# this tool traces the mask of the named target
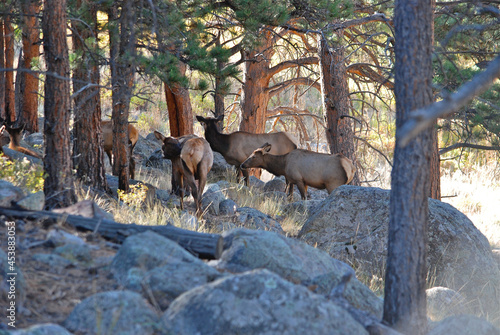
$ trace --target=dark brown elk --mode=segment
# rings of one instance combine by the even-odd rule
[[[101,128],[103,140],[103,145],[104,149],[109,159],[110,164],[112,165],[113,134],[112,121],[101,121]],[[129,124],[128,126],[129,138],[129,164],[130,178],[135,180],[135,161],[133,157],[133,151],[139,137],[139,133],[137,129],[133,125]]]
[[[271,155],[272,144],[266,144],[256,150],[245,160],[241,166],[243,169],[255,167],[263,168],[272,173],[279,176],[284,175],[289,186],[288,193],[290,198],[293,193],[293,185],[296,184],[303,200],[306,200],[307,188],[309,186],[319,189],[326,189],[329,194],[340,185],[347,184],[353,179],[356,170],[351,160],[341,154],[325,154],[301,149],[297,149],[287,154],[281,155]]]
[[[252,153],[256,149],[267,143],[272,145],[271,153],[275,155],[280,155],[285,154],[297,148],[296,144],[288,134],[284,132],[257,134],[246,132],[238,131],[228,134],[223,134],[218,131],[217,123],[224,120],[224,114],[216,118],[196,116],[197,120],[202,124],[205,130],[205,138],[210,144],[212,150],[220,153],[225,159],[227,163],[236,167],[239,174],[243,175],[246,185],[249,186],[249,175],[248,170],[243,170],[239,167]]]
[[[10,140],[8,148],[30,156],[38,158],[43,159],[42,155],[34,151],[24,147],[20,145],[22,135],[23,127],[13,127],[6,123],[1,127],[0,135],[2,135],[4,128],[9,135]],[[0,123],[4,122],[1,118]],[[2,146],[6,144],[2,142]]]
[[[213,153],[208,142],[204,139],[195,135],[188,135],[181,137],[167,137],[155,130],[155,137],[163,142],[162,149],[165,158],[172,160],[172,168],[173,178],[179,183],[180,189],[180,193],[181,209],[184,209],[183,196],[184,198],[184,181],[190,190],[195,202],[196,210],[196,215],[201,216],[201,197],[206,185],[208,172],[210,171],[213,163]],[[196,185],[196,180],[198,180],[199,186]]]

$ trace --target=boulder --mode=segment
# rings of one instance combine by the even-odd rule
[[[279,335],[283,334],[292,335],[313,334],[318,335],[355,334],[360,335],[369,333],[344,310],[322,296],[313,293],[303,286],[293,284],[267,270],[260,269],[235,276],[229,276],[206,285],[200,286],[185,293],[175,300],[164,314],[162,318],[165,329],[171,334],[201,334],[205,335],[214,334],[244,334],[248,335],[257,334]]]
[[[146,232],[133,235],[127,238],[113,259],[110,267],[112,272],[119,283],[125,286],[130,285],[129,272],[133,271],[141,273],[140,277],[148,271],[163,265],[182,262],[198,264],[200,266],[207,266],[204,262],[197,258],[181,247],[177,243],[151,231]]]
[[[301,239],[327,252],[333,257],[352,264],[368,281],[372,278],[385,278],[385,269],[387,249],[390,191],[375,188],[348,186],[344,185],[334,190],[330,196],[317,206],[298,234]],[[488,315],[497,319],[500,312],[500,271],[498,265],[493,259],[491,250],[487,240],[467,217],[450,205],[433,199],[429,199],[429,214],[427,260],[429,276],[435,286],[444,286],[460,292],[466,299],[471,310],[478,311],[480,315]]]
[[[24,195],[22,190],[18,187],[14,186],[14,185],[7,181],[3,180],[0,179],[0,206],[6,207],[10,207],[13,200],[15,202],[23,198]]]
[[[45,205],[45,195],[43,191],[39,191],[34,193],[29,194],[25,197],[16,202],[16,204],[24,209],[28,210],[39,211],[43,210]]]
[[[241,207],[237,209],[237,224],[241,227],[252,229],[265,230],[273,231],[278,233],[285,234],[280,224],[276,220],[269,216],[255,209],[248,207]]]
[[[127,291],[109,291],[95,294],[85,299],[75,307],[63,324],[66,329],[79,334],[110,334],[133,335],[140,334],[144,335],[151,334],[157,334],[156,330],[160,319],[154,310],[138,293]]]
[[[218,269],[234,273],[239,273],[254,269],[265,268],[294,283],[299,283],[307,287],[313,287],[318,294],[328,295],[339,284],[343,276],[354,272],[350,266],[329,256],[326,252],[312,247],[300,241],[286,237],[280,234],[259,230],[235,229],[223,233],[224,241],[224,251],[220,259],[209,263]],[[344,295],[347,300],[355,307],[370,313],[378,317],[382,316],[382,300],[353,276],[347,285]]]

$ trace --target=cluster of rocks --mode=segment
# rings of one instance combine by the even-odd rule
[[[278,220],[249,207],[239,207],[236,190],[253,191],[241,185],[222,180],[207,186],[203,199],[204,210],[218,220],[214,227],[223,233],[224,251],[220,259],[207,262],[198,259],[174,242],[150,231],[128,237],[113,257],[95,260],[90,257],[90,246],[70,234],[51,232],[47,235],[55,245],[52,255],[34,255],[39,262],[49,262],[56,271],[64,271],[69,262],[79,267],[98,262],[112,273],[118,289],[94,293],[81,301],[61,324],[43,324],[12,332],[18,334],[302,334],[368,334],[368,327],[382,317],[383,301],[357,279],[384,278],[387,241],[389,191],[373,188],[341,186],[330,195],[320,191],[311,191],[312,200],[291,202],[286,208],[284,215],[300,210],[309,214],[297,238],[285,236]],[[486,317],[498,326],[500,322],[500,270],[486,239],[465,216],[451,206],[430,199],[428,262],[433,288],[428,290],[428,312],[432,327],[429,334],[500,334],[499,329],[487,321]],[[136,155],[148,173],[169,176],[168,161],[163,160],[155,139],[141,138],[136,147]],[[266,183],[253,179],[252,186],[263,196],[284,197],[284,181],[276,179]],[[19,203],[25,195],[4,181],[0,188],[0,204]],[[211,173],[217,174],[229,168],[219,156]],[[155,190],[155,197],[165,201],[173,197],[164,190]],[[7,264],[1,263],[0,276],[6,277]],[[5,256],[0,254],[1,261],[5,262]]]

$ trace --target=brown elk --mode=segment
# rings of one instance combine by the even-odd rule
[[[297,148],[296,144],[288,134],[284,132],[257,134],[246,132],[238,131],[228,134],[223,134],[218,131],[217,123],[223,121],[224,115],[220,115],[218,118],[196,116],[197,120],[202,124],[205,130],[205,137],[213,150],[220,153],[225,159],[227,163],[236,167],[239,175],[243,175],[245,181],[245,185],[249,186],[249,174],[247,170],[243,170],[239,167],[252,153],[256,149],[267,143],[272,145],[271,153],[275,155],[280,155],[285,154]]]
[[[287,154],[281,155],[271,155],[272,144],[266,144],[254,151],[240,166],[244,169],[254,167],[263,168],[276,175],[283,175],[289,184],[288,193],[289,197],[292,197],[293,191],[293,185],[296,184],[303,200],[306,200],[307,188],[309,186],[319,189],[327,189],[329,194],[340,185],[347,184],[352,181],[356,170],[351,160],[341,154],[326,154],[300,149],[294,150]]]
[[[23,154],[31,156],[36,158],[43,159],[42,155],[32,150],[25,148],[20,145],[22,132],[24,127],[23,126],[17,127],[12,127],[7,123],[3,123],[5,124],[1,127],[0,136],[5,129],[9,135],[10,140],[8,148],[19,152]],[[0,119],[0,122],[6,122],[2,119]],[[2,146],[6,144],[2,142]]]
[[[213,153],[208,142],[204,139],[195,135],[188,135],[181,137],[167,137],[154,130],[155,137],[163,142],[162,150],[165,158],[172,160],[172,168],[173,180],[177,181],[180,187],[180,193],[181,209],[184,209],[183,199],[184,195],[184,181],[190,189],[196,205],[196,215],[201,216],[201,199],[207,180],[208,173],[211,169],[213,162]],[[196,180],[200,181],[198,187],[196,185]]]
[[[101,121],[101,126],[103,141],[103,146],[106,153],[109,159],[110,164],[112,165],[113,134],[112,121]],[[139,133],[137,129],[133,125],[129,124],[128,126],[129,138],[129,162],[130,178],[135,180],[135,161],[133,157],[133,151],[139,137]]]

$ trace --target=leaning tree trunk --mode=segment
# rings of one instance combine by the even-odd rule
[[[47,72],[45,86],[44,108],[45,112],[44,132],[46,149],[45,150],[44,167],[46,175],[44,185],[44,191],[46,199],[46,209],[57,207],[66,207],[76,202],[76,198],[72,176],[69,127],[70,111],[70,84],[68,80],[70,76],[68,49],[66,38],[66,0],[44,0],[43,32],[44,38],[43,42],[45,59],[47,66]]]
[[[429,182],[432,139],[432,129],[427,129],[405,147],[401,147],[400,141],[396,140],[391,188],[387,266],[385,281],[384,314],[382,319],[394,328],[407,334],[427,334],[426,299],[426,251],[427,239]],[[409,117],[410,112],[433,102],[432,87],[432,30],[433,20],[431,0],[397,0],[394,14],[396,44],[395,56],[396,135]]]
[[[5,119],[13,124],[16,120],[15,101],[14,76],[14,71],[5,71]],[[4,30],[5,52],[5,69],[13,69],[14,65],[14,31],[12,25],[12,18],[7,14],[4,18]]]
[[[193,134],[193,113],[188,88],[178,83],[169,83],[171,84],[164,83],[164,87],[168,111],[171,136],[177,137],[189,134]],[[187,66],[181,62],[179,62],[179,70],[182,75],[186,74]]]
[[[22,68],[28,71],[32,69],[32,62],[38,59],[39,55],[39,30],[36,17],[39,11],[39,6],[36,1],[28,0],[21,0],[21,6],[23,13],[23,53]],[[34,133],[39,131],[38,122],[38,88],[39,84],[38,77],[28,72],[20,72],[21,84],[21,93],[20,106],[19,110],[21,122],[27,132]]]
[[[321,84],[323,96],[323,109],[325,113],[327,124],[326,137],[329,144],[331,153],[340,153],[352,160],[356,166],[356,159],[353,135],[353,126],[352,121],[349,117],[350,113],[350,103],[347,74],[344,55],[344,47],[338,44],[334,48],[330,48],[326,39],[320,36],[320,40],[318,52],[320,61],[320,66]],[[355,185],[359,185],[359,180],[356,174],[351,184]]]
[[[73,72],[74,106],[74,133],[73,162],[77,177],[85,184],[99,190],[110,191],[105,176],[103,141],[101,127],[101,114],[99,80],[99,68],[97,63],[89,50],[97,51],[97,8],[93,6],[86,12],[89,16],[72,21],[73,33],[73,47],[79,57],[75,61],[76,65]],[[82,0],[77,0],[76,5],[79,10],[82,6]],[[86,41],[96,41],[94,44],[86,45]]]

